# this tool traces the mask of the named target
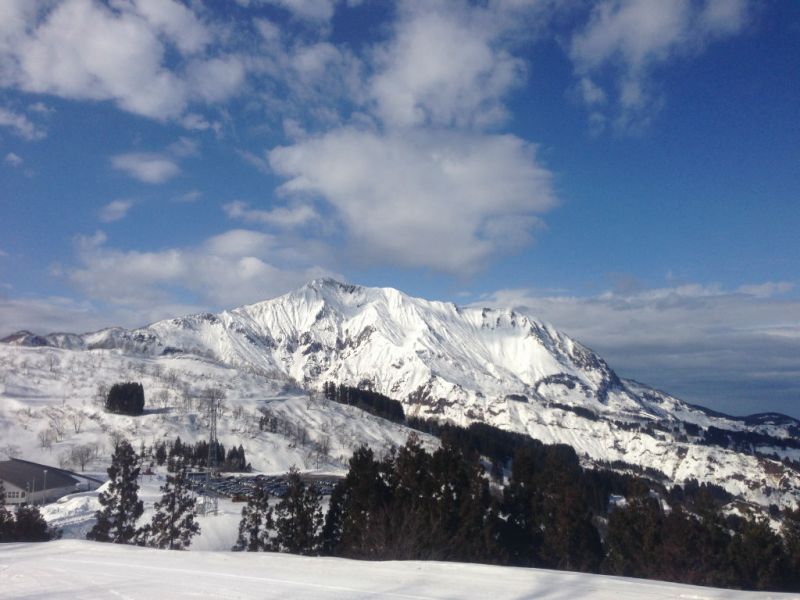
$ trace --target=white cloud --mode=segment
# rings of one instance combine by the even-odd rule
[[[265,4],[270,4],[284,8],[290,12],[298,18],[313,21],[329,21],[332,17],[334,13],[337,0],[259,0]]]
[[[617,0],[603,0],[595,5],[585,28],[576,32],[571,41],[570,52],[584,100],[590,107],[614,91],[615,102],[610,104],[603,115],[608,119],[612,114],[615,127],[620,130],[636,130],[647,124],[663,103],[653,85],[651,73],[657,67],[677,58],[698,53],[715,40],[738,33],[745,25],[750,11],[749,0],[706,0],[699,2],[688,0],[639,0],[632,2]],[[605,80],[601,86],[597,79],[605,75]],[[610,77],[606,76],[609,70],[614,74]]]
[[[128,310],[134,315],[150,314],[153,310],[180,304],[178,297],[192,295],[197,306],[229,307],[263,300],[298,286],[315,277],[335,274],[328,270],[310,263],[307,256],[293,256],[301,263],[288,261],[291,266],[278,266],[273,261],[291,256],[274,236],[252,230],[235,229],[210,238],[197,246],[170,248],[153,252],[143,251],[122,251],[105,246],[105,235],[77,238],[78,265],[64,271],[68,279],[93,301],[102,301]]]
[[[76,331],[81,332],[115,324],[107,318],[99,317],[95,308],[89,302],[63,297],[38,297],[6,298],[0,297],[0,338],[20,330],[28,330],[37,333],[47,333],[57,331]]]
[[[495,40],[501,32],[493,22],[478,16],[486,16],[481,11],[429,10],[436,4],[424,5],[424,10],[415,9],[404,16],[396,26],[395,36],[389,44],[378,52],[378,73],[371,82],[370,93],[377,105],[377,111],[385,123],[394,126],[436,125],[441,126],[487,125],[501,121],[507,113],[500,99],[513,87],[521,82],[525,75],[524,63],[499,46]]]
[[[99,219],[103,222],[111,222],[120,220],[124,218],[134,203],[132,200],[117,199],[108,203],[100,210]]]
[[[111,158],[112,168],[126,173],[130,176],[143,182],[153,184],[160,184],[178,175],[181,171],[178,160],[198,155],[200,146],[193,140],[186,137],[179,137],[176,141],[167,146],[163,152],[135,152],[116,155]]]
[[[112,165],[115,169],[125,172],[130,176],[143,182],[154,184],[162,183],[174,177],[180,173],[180,168],[174,160],[162,154],[154,153],[128,153],[112,157]]]
[[[5,162],[15,168],[20,167],[24,162],[22,158],[13,152],[6,153],[4,160]]]
[[[188,67],[187,72],[188,82],[191,88],[192,96],[203,100],[209,103],[214,103],[227,99],[240,89],[245,79],[245,66],[237,56],[228,56],[223,58],[217,57],[209,59],[193,61]]]
[[[769,409],[748,396],[757,384],[772,386],[774,404],[795,415],[800,370],[800,299],[783,295],[795,288],[790,282],[769,282],[742,286],[728,291],[717,285],[688,284],[672,287],[625,292],[609,291],[591,297],[579,297],[520,289],[501,290],[475,304],[520,308],[537,318],[547,321],[600,353],[621,376],[634,378],[689,400],[734,412],[755,412]],[[763,398],[765,393],[757,393],[754,397]]]
[[[180,118],[192,101],[217,102],[237,93],[244,81],[243,69],[233,57],[219,57],[212,54],[215,33],[185,4],[171,0],[113,0],[109,5],[91,0],[67,0],[57,3],[32,3],[9,0],[3,3],[6,19],[0,33],[0,84],[30,92],[51,94],[66,98],[82,100],[112,101],[123,110],[160,120]]]
[[[382,262],[409,267],[425,267],[458,274],[472,273],[499,251],[513,250],[530,241],[531,230],[538,224],[535,215],[555,204],[550,173],[535,161],[535,147],[514,136],[448,132],[434,130],[387,134],[345,128],[269,152],[270,167],[288,180],[279,191],[295,198],[318,197],[329,203],[344,226],[355,255],[368,262]]]
[[[179,51],[185,54],[194,54],[203,50],[212,40],[211,32],[196,16],[192,11],[179,2],[160,0],[135,0],[129,2],[123,1],[116,4],[144,17],[152,27],[161,33],[175,44]]]
[[[0,107],[0,127],[8,127],[17,135],[22,138],[31,141],[40,140],[47,136],[44,129],[34,123],[23,114],[15,112],[7,108]]]
[[[319,215],[311,206],[304,204],[288,207],[276,207],[269,210],[258,210],[250,209],[246,203],[239,201],[235,201],[222,206],[228,218],[239,219],[249,223],[255,223],[282,228],[290,228],[301,227],[319,219]]]
[[[193,190],[182,194],[172,199],[175,202],[188,204],[196,202],[201,198],[203,194],[198,190]]]
[[[28,106],[29,111],[44,115],[52,115],[56,110],[48,106],[42,102],[36,102]]]

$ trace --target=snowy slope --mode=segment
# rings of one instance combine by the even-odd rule
[[[200,361],[224,370],[269,381],[291,381],[308,390],[320,390],[325,381],[365,386],[402,401],[408,414],[449,420],[461,424],[479,420],[510,430],[527,433],[545,442],[563,442],[573,445],[586,462],[621,461],[660,471],[674,483],[690,478],[718,483],[733,493],[762,504],[794,504],[800,495],[799,474],[774,460],[695,443],[695,427],[759,432],[784,439],[800,433],[800,422],[775,414],[746,420],[729,417],[695,407],[636,382],[620,380],[601,357],[549,325],[515,311],[471,308],[413,298],[391,288],[364,288],[321,279],[278,298],[216,314],[199,314],[159,322],[138,330],[111,329],[85,335],[59,334],[39,336],[22,332],[11,337],[1,352],[9,358],[22,352],[52,352],[54,346],[71,355],[117,352],[135,362]],[[759,452],[800,460],[800,450],[759,446]]]
[[[455,563],[419,562],[364,562],[333,558],[315,558],[269,553],[188,553],[82,541],[59,541],[39,544],[5,544],[0,547],[0,598],[91,600],[112,597],[129,600],[161,598],[312,599],[390,598],[411,600],[458,599],[468,600],[536,598],[542,600],[577,598],[593,600],[628,600],[685,598],[747,600],[797,597],[787,594],[741,592],[634,579],[542,570]]]

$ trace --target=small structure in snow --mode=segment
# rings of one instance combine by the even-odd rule
[[[67,494],[78,491],[79,481],[62,469],[13,458],[7,461],[0,461],[0,480],[5,488],[6,504],[42,504],[53,501]]]

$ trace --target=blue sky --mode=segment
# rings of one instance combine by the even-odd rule
[[[272,297],[323,274],[366,285],[390,286],[426,298],[526,308],[600,352],[619,373],[733,414],[777,410],[800,417],[800,235],[800,4],[789,0],[766,3],[743,0],[438,1],[232,0],[228,2],[155,0],[5,0],[0,12],[0,335],[19,329],[84,331],[110,325],[135,326],[188,312],[223,309]]]

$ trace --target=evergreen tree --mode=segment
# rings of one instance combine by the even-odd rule
[[[11,512],[7,510],[5,504],[6,500],[5,491],[2,481],[0,481],[0,543],[5,542],[9,542],[14,540],[14,518]]]
[[[341,552],[342,536],[342,529],[345,506],[347,502],[347,487],[346,482],[340,481],[334,486],[329,500],[328,509],[325,515],[324,523],[321,535],[321,554],[328,556],[336,556]]]
[[[163,441],[156,445],[155,455],[155,459],[158,466],[163,466],[167,460],[167,454],[166,445]]]
[[[130,382],[114,384],[109,391],[105,404],[105,408],[109,411],[114,413],[132,415],[143,415],[145,402],[143,387],[141,383]]]
[[[196,520],[195,502],[191,493],[184,463],[180,460],[176,462],[175,473],[167,475],[165,484],[161,486],[162,498],[154,504],[155,513],[150,524],[146,528],[143,536],[148,546],[164,549],[181,550],[188,548],[193,537],[200,532],[200,527]]]
[[[107,490],[99,494],[99,501],[102,508],[96,512],[97,522],[88,534],[87,539],[104,542],[123,543],[133,543],[137,533],[136,524],[143,511],[143,503],[138,498],[138,478],[140,470],[135,452],[127,440],[123,440],[116,446],[108,472],[109,480]]]
[[[792,510],[785,510],[784,517],[781,530],[788,564],[789,578],[787,584],[789,588],[796,591],[800,589],[800,506]]]
[[[373,452],[368,446],[364,445],[356,450],[350,460],[348,473],[345,479],[346,492],[341,524],[341,542],[340,549],[343,556],[355,558],[384,558],[382,542],[378,533],[385,529],[384,520],[391,517],[389,510],[392,492],[391,487],[386,483],[389,479],[387,465],[375,460]]]
[[[501,560],[503,553],[498,545],[498,517],[477,452],[472,451],[465,455],[445,438],[442,447],[435,452],[431,460],[435,491],[432,495],[433,525],[432,543],[443,560],[494,562]]]
[[[259,486],[242,511],[242,515],[239,525],[238,538],[232,550],[237,551],[266,551],[271,549],[270,532],[273,527],[273,512],[269,504],[269,494],[265,489]]]
[[[730,545],[729,550],[732,567],[737,579],[735,583],[745,589],[768,590],[780,589],[786,585],[786,577],[788,569],[787,559],[781,539],[771,528],[768,520],[764,519],[748,519],[739,534],[735,535]]]
[[[609,517],[606,542],[608,551],[604,568],[611,574],[636,577],[651,577],[656,566],[662,538],[663,515],[657,500],[650,496],[646,484],[642,483],[633,493],[626,506],[614,508]]]
[[[48,541],[52,537],[47,524],[37,507],[30,505],[26,505],[17,507],[15,518],[13,540],[20,542],[37,542]]]
[[[313,485],[306,485],[296,468],[292,468],[289,473],[287,491],[276,507],[275,514],[275,524],[276,536],[274,541],[273,548],[278,551],[297,554],[314,555],[318,554],[320,549],[320,528],[322,524],[321,499],[320,494]]]
[[[546,448],[543,469],[539,475],[537,488],[540,492],[537,502],[539,512],[537,521],[542,534],[539,556],[542,564],[550,568],[591,572],[597,572],[603,557],[603,550],[599,535],[592,521],[592,514],[582,481],[583,473],[577,456],[572,449],[561,445]]]

